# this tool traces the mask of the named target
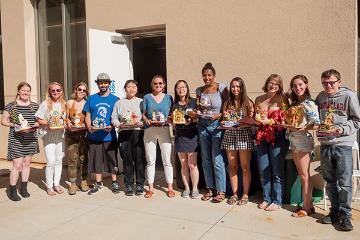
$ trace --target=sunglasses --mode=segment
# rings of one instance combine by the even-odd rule
[[[78,88],[77,91],[80,92],[87,92],[87,90],[82,88]]]
[[[163,85],[163,82],[155,82],[152,84],[156,86],[157,85]]]
[[[324,86],[331,85],[329,86],[333,87],[335,83],[339,82],[339,80],[335,80],[337,81],[326,81],[322,82],[322,85]]]
[[[55,92],[59,93],[62,92],[62,89],[54,89],[50,90],[51,93],[55,93]]]

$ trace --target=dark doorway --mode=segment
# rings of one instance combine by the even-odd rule
[[[157,36],[153,37],[137,37],[133,38],[133,63],[134,79],[139,82],[139,94],[141,98],[147,93],[151,91],[150,83],[153,76],[159,74],[163,76],[166,81],[166,40],[165,36]]]
[[[134,79],[138,81],[139,85],[139,97],[142,97],[146,94],[151,92],[151,80],[154,75],[162,75],[166,79],[166,36],[145,36],[145,37],[141,35],[133,38],[133,63]],[[162,168],[161,151],[158,143],[157,145],[157,155],[156,166]]]

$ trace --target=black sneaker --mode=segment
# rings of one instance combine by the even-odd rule
[[[127,187],[126,185],[125,191],[125,195],[128,196],[133,196],[134,194],[133,188],[129,185]]]
[[[103,187],[102,183],[96,183],[92,186],[94,187],[88,192],[89,195],[93,195],[99,192]]]
[[[138,196],[143,194],[144,193],[144,189],[143,186],[139,185],[136,185],[135,194],[136,195]]]
[[[119,182],[112,182],[112,192],[115,193],[119,193],[120,191],[120,187],[118,183]]]
[[[353,230],[353,226],[351,222],[351,220],[348,216],[347,218],[342,218],[340,222],[342,223],[340,224],[341,230],[345,231],[349,231]]]
[[[339,217],[338,212],[332,211],[330,211],[329,215],[326,216],[321,219],[321,222],[324,224],[331,224],[339,222]]]

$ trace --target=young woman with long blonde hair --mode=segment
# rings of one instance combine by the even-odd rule
[[[46,98],[40,105],[38,110],[35,115],[41,128],[41,134],[43,141],[46,159],[46,168],[45,173],[46,177],[47,193],[51,196],[63,193],[63,190],[60,185],[60,182],[62,170],[62,162],[64,155],[64,129],[66,124],[65,120],[66,116],[66,103],[63,94],[63,88],[61,84],[57,82],[51,82],[48,86],[46,94]]]

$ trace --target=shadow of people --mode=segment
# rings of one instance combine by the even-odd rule
[[[45,166],[41,168],[37,168],[31,167],[30,170],[29,182],[35,183],[40,189],[46,190],[46,186],[45,186],[43,181],[45,178],[45,169],[44,171]],[[9,185],[10,171],[9,169],[1,169],[0,172],[0,189],[4,188],[8,188]],[[21,181],[21,172],[17,183],[17,186],[19,186]]]

